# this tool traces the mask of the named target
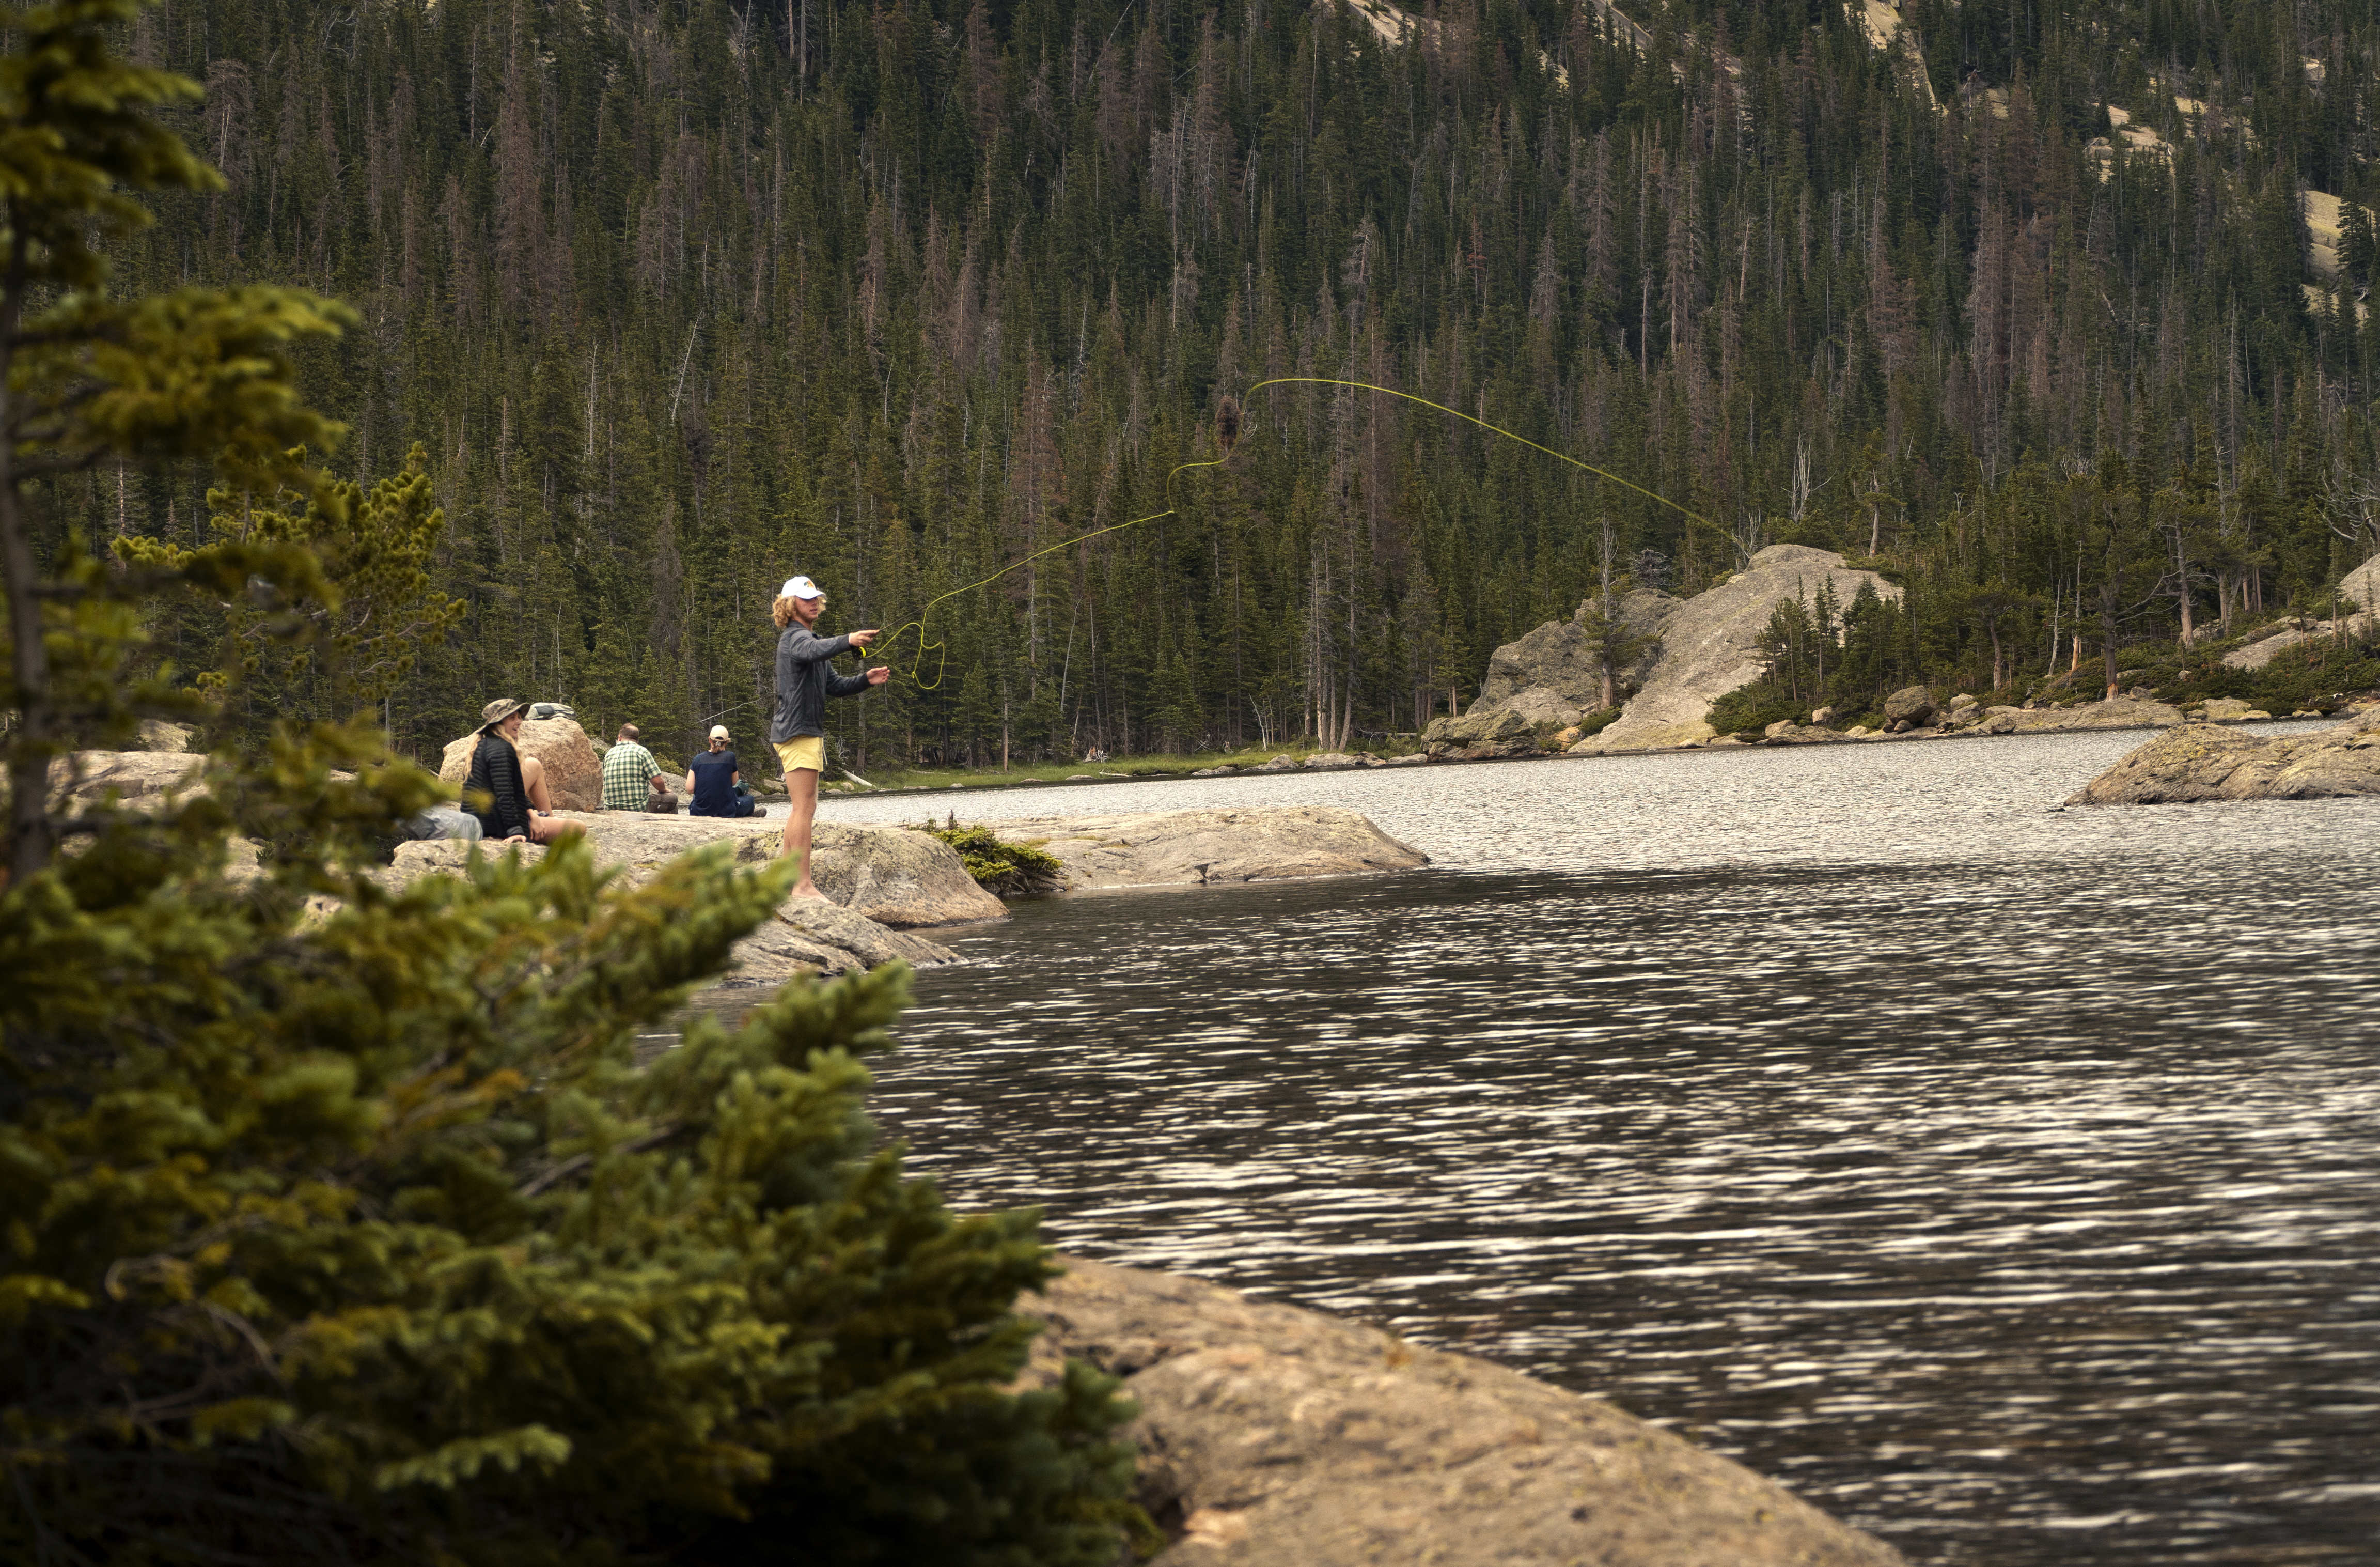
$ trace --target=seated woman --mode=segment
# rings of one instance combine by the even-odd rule
[[[686,785],[691,799],[689,815],[731,818],[749,817],[755,813],[756,804],[749,793],[740,789],[739,759],[729,747],[729,731],[722,725],[714,725],[709,734],[708,751],[693,759],[686,775]]]
[[[481,730],[473,756],[466,796],[467,807],[479,820],[487,838],[500,842],[548,844],[586,831],[581,822],[554,820],[540,763],[521,757],[516,744],[528,704],[500,698],[483,707]],[[473,804],[481,798],[487,802],[483,808]]]

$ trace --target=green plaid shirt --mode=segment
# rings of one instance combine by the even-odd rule
[[[651,752],[637,742],[621,742],[606,752],[602,764],[602,797],[606,809],[635,811],[642,808],[650,792],[650,780],[661,771]]]

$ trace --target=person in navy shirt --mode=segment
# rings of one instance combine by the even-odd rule
[[[693,759],[685,781],[691,801],[689,815],[730,818],[753,816],[757,806],[752,796],[740,788],[739,759],[730,747],[730,735],[725,725],[714,725],[710,732],[708,750]]]

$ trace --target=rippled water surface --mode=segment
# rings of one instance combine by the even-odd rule
[[[966,800],[971,818],[1230,804],[1345,803],[1434,857],[1430,869],[1394,877],[1051,899],[959,940],[970,966],[922,976],[899,1053],[880,1064],[879,1116],[965,1205],[1044,1205],[1059,1245],[1358,1315],[1607,1397],[1769,1474],[1926,1563],[2380,1562],[2380,1081],[2372,1020],[2380,801],[2047,811],[2143,736],[2110,735],[1668,756],[999,793]],[[915,797],[830,803],[830,820],[915,820]]]

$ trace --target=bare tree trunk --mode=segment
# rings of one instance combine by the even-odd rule
[[[9,396],[14,348],[20,319],[25,268],[19,237],[0,288],[0,571],[4,569],[19,732],[10,751],[9,869],[12,884],[19,884],[47,866],[54,842],[48,809],[48,771],[54,743],[55,719],[31,542],[24,528],[14,467],[13,410]]]
[[[2116,640],[2118,585],[2111,581],[2103,584],[2100,589],[2101,609],[2100,616],[2103,670],[2106,686],[2106,700],[2115,700],[2119,686]]]

